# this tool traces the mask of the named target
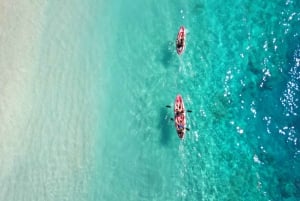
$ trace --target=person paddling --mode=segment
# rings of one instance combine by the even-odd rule
[[[184,44],[184,40],[182,37],[179,41],[178,39],[176,43],[178,49],[183,48]]]
[[[183,53],[183,52],[185,48],[185,43],[186,39],[185,41],[186,33],[185,28],[182,26],[181,26],[178,33],[176,41],[176,50],[179,56],[180,55]]]
[[[178,102],[175,107],[176,116],[177,116],[184,113],[184,108],[183,110],[182,104],[178,104]]]
[[[178,130],[183,130],[184,128],[183,122],[184,118],[184,115],[182,114],[180,115],[178,115],[175,120]]]

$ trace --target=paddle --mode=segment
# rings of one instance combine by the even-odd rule
[[[166,105],[167,108],[173,108],[169,105]],[[191,113],[193,111],[191,110],[187,110],[187,112]]]
[[[190,131],[190,129],[186,127],[184,128],[188,131]],[[171,117],[170,120],[174,121],[173,117],[172,119]]]

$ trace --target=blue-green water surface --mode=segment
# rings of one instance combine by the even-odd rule
[[[24,131],[26,138],[24,145],[26,152],[14,166],[16,171],[0,179],[7,182],[3,191],[5,200],[83,200],[88,201],[105,200],[109,201],[132,200],[204,200],[248,200],[296,201],[300,199],[300,151],[299,142],[300,122],[299,118],[300,40],[300,1],[239,1],[204,1],[199,0],[183,1],[125,1],[113,0],[108,2],[90,1],[48,2],[45,12],[42,40],[39,50],[39,65],[31,68],[35,76],[35,83],[30,92],[33,104],[28,123]],[[183,95],[186,108],[192,110],[187,117],[188,132],[182,141],[178,138],[171,120],[172,110],[164,106],[172,104],[177,94]],[[185,53],[179,57],[175,52],[175,41],[178,29],[182,24],[188,30]]]

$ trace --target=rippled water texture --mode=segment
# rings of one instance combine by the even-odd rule
[[[125,1],[113,0],[109,2],[89,1],[84,2],[74,1],[37,3],[27,2],[28,9],[21,9],[17,11],[27,17],[24,21],[33,27],[28,38],[32,43],[18,45],[11,42],[9,46],[15,45],[18,55],[10,59],[7,52],[1,47],[1,69],[13,69],[5,72],[12,81],[5,85],[1,76],[4,91],[15,91],[12,95],[3,95],[0,102],[1,114],[0,171],[0,200],[106,200],[110,201],[129,200],[252,200],[295,201],[300,199],[299,97],[300,59],[300,1],[210,1]],[[183,141],[178,138],[171,120],[172,110],[165,107],[172,104],[177,94],[182,94],[187,109],[192,110],[187,116],[187,124],[189,129]],[[185,53],[181,56],[176,55],[175,42],[178,29],[182,24],[188,30]],[[3,37],[0,41],[5,41],[15,31],[11,27]],[[37,18],[26,13],[29,9],[36,11]],[[27,57],[22,57],[22,52],[26,52]]]

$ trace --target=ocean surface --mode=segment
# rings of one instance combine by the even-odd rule
[[[159,201],[163,200],[182,201],[296,201],[300,200],[300,42],[300,0],[230,0],[226,1],[206,0],[167,0],[159,1],[119,0],[103,1],[89,0],[45,1],[28,1],[27,10],[17,1],[11,2],[12,8],[19,6],[19,11],[11,14],[16,16],[30,9],[38,16],[22,20],[22,29],[12,21],[11,30],[1,29],[1,41],[8,39],[10,33],[26,30],[29,24],[35,34],[24,38],[33,41],[24,46],[11,42],[12,52],[18,50],[19,56],[12,59],[6,57],[6,47],[1,47],[1,68],[12,82],[8,85],[1,79],[1,90],[12,92],[10,96],[1,95],[0,108],[1,131],[0,148],[0,200],[11,201],[68,201]],[[182,94],[187,109],[192,110],[187,117],[188,130],[183,141],[179,139],[174,128],[172,109],[164,107],[172,104],[177,94]],[[175,48],[175,42],[178,30],[183,25],[188,30],[185,53],[178,57]],[[22,52],[36,55],[24,60]],[[21,65],[14,65],[18,61]]]

